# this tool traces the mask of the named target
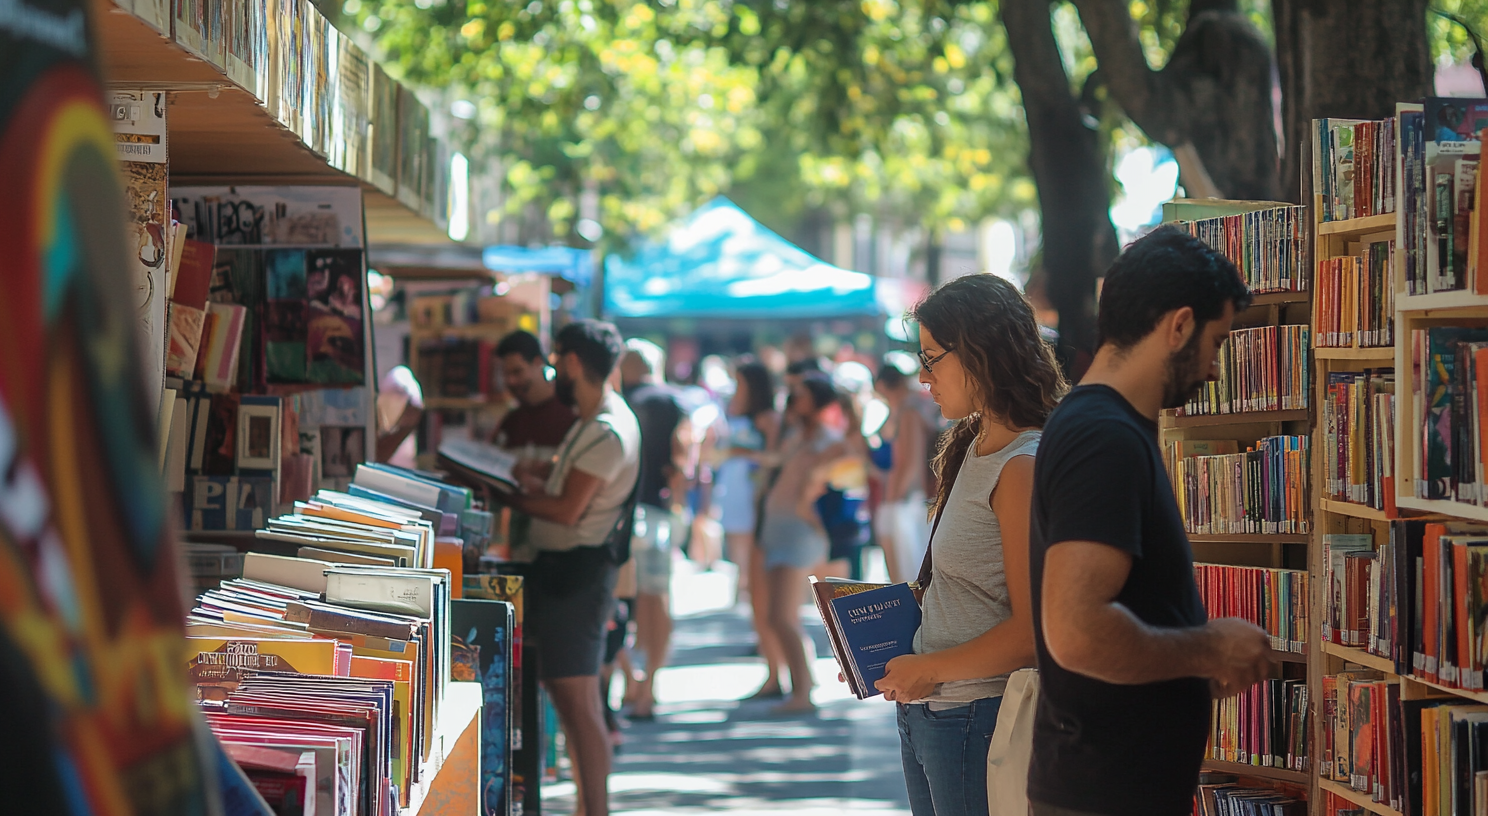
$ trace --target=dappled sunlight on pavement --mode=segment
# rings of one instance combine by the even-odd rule
[[[819,711],[809,715],[773,716],[769,710],[777,701],[742,701],[763,683],[765,669],[755,650],[746,607],[723,608],[733,593],[722,591],[714,574],[694,575],[680,564],[674,590],[678,608],[693,612],[678,618],[671,665],[657,676],[657,721],[630,723],[610,781],[612,811],[633,816],[667,813],[801,814],[808,816],[844,814],[908,815],[893,706],[879,698],[858,702],[837,678],[838,670],[814,610],[802,610],[818,656],[813,666],[818,685],[813,695]],[[567,781],[544,786],[544,810],[559,815],[573,812],[573,784]]]

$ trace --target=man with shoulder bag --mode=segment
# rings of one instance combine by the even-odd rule
[[[579,810],[583,816],[608,816],[607,779],[610,768],[610,745],[600,700],[598,679],[619,567],[628,557],[640,453],[640,433],[636,418],[608,382],[622,353],[621,336],[612,324],[584,319],[565,326],[554,338],[555,389],[559,400],[574,408],[579,417],[561,442],[554,460],[541,466],[524,466],[517,474],[523,493],[512,502],[514,508],[533,517],[528,538],[538,553],[532,569],[530,628],[537,652],[539,677],[552,699],[568,743],[578,790]]]

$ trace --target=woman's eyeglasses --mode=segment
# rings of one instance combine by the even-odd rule
[[[933,369],[936,364],[952,352],[955,349],[946,349],[939,354],[932,358],[923,349],[918,352],[918,357],[922,366],[926,373],[933,373]]]

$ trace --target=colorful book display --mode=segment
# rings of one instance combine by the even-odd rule
[[[1187,441],[1171,443],[1168,449],[1170,475],[1188,533],[1209,535],[1228,534],[1306,533],[1308,529],[1309,508],[1308,497],[1310,439],[1305,436],[1264,437],[1241,453],[1235,441]]]
[[[1301,570],[1270,569],[1199,563],[1195,565],[1196,580],[1210,618],[1237,617],[1251,621],[1266,631],[1270,637],[1273,651],[1304,654],[1308,638],[1308,574]]]
[[[1181,411],[1188,416],[1306,409],[1310,403],[1311,328],[1306,325],[1283,325],[1234,330],[1219,350],[1219,379],[1203,384],[1197,396],[1187,402]]]
[[[1214,701],[1210,738],[1206,758],[1262,768],[1275,768],[1301,772],[1309,771],[1307,749],[1310,726],[1307,683],[1303,680],[1267,679],[1239,695]]]
[[[1394,270],[1396,255],[1394,241],[1378,241],[1367,245],[1360,254],[1319,260],[1318,267],[1314,342],[1317,347],[1392,347],[1394,340]]]
[[[1234,262],[1247,286],[1255,293],[1308,290],[1305,247],[1306,227],[1303,207],[1282,206],[1247,213],[1183,222],[1177,224],[1224,254]]]
[[[1397,199],[1396,164],[1396,129],[1394,119],[1374,121],[1333,118],[1313,120],[1312,167],[1316,209],[1323,222],[1341,221],[1395,212]]]
[[[1323,442],[1321,448],[1324,495],[1331,499],[1350,502],[1393,513],[1395,502],[1395,378],[1393,369],[1367,369],[1361,372],[1330,372],[1318,420]]]

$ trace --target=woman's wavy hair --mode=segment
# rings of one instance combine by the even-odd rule
[[[1041,336],[1031,304],[1010,282],[990,274],[970,274],[939,287],[914,308],[909,316],[928,332],[942,349],[954,351],[967,375],[973,398],[980,411],[958,421],[942,435],[932,465],[938,484],[932,513],[938,512],[947,502],[952,476],[979,435],[981,412],[988,412],[1015,427],[1041,427],[1069,387],[1050,346]]]

